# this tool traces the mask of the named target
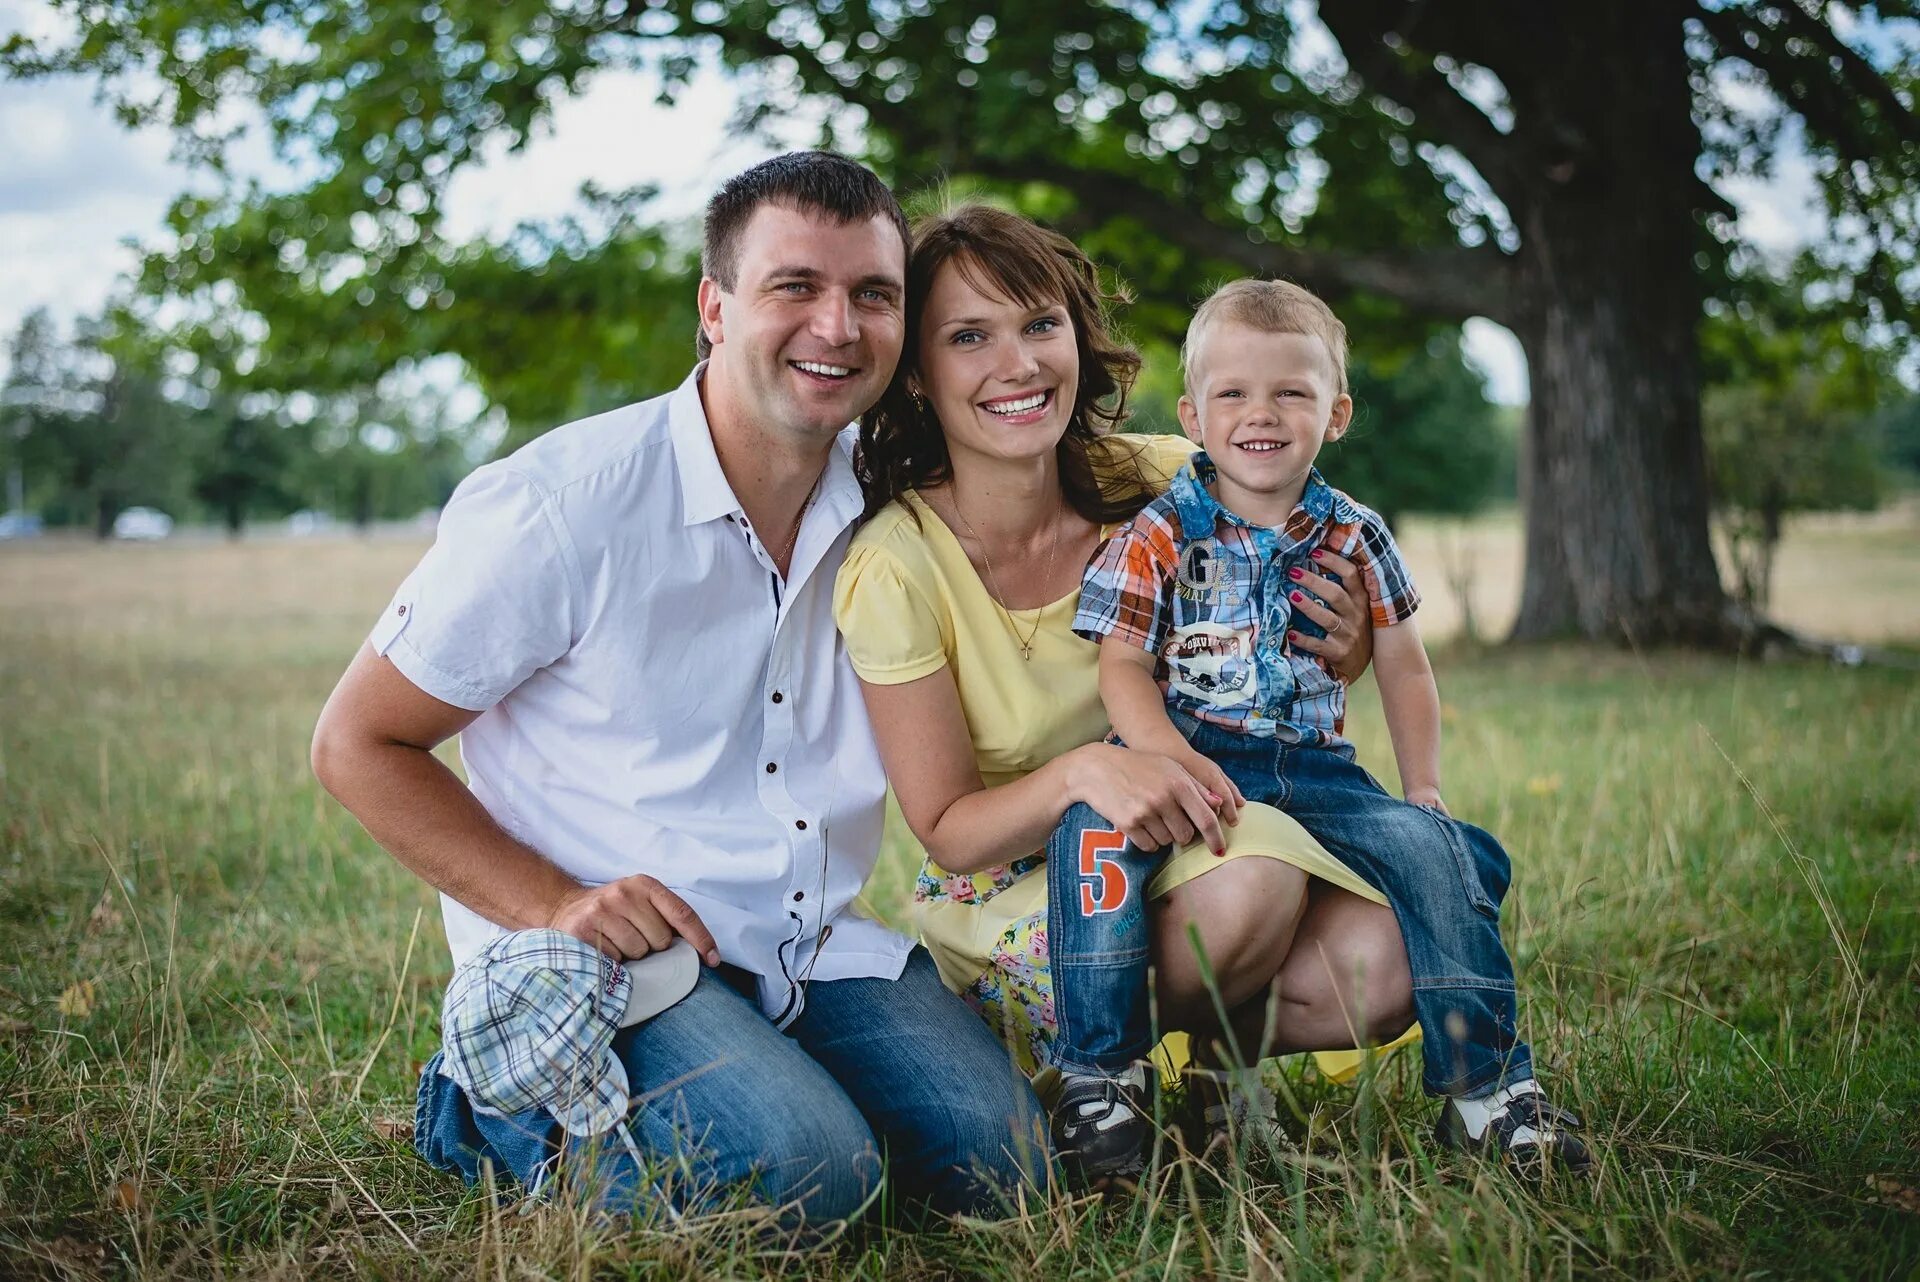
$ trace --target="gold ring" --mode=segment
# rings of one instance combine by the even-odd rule
[[[1331,625],[1327,630],[1330,635],[1339,632],[1343,625],[1343,620],[1336,615],[1335,619]]]

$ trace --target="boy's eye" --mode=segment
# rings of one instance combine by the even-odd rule
[[[1228,389],[1219,394],[1222,399],[1242,397],[1243,393],[1237,389]]]

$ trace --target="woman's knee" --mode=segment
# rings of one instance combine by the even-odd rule
[[[1174,889],[1161,900],[1155,915],[1155,960],[1160,980],[1159,994],[1170,1011],[1198,1003],[1211,1010],[1216,995],[1233,1007],[1265,989],[1284,962],[1301,917],[1309,879],[1302,871],[1279,860],[1252,857],[1232,860]],[[1219,993],[1209,991],[1208,973]]]
[[[1354,1038],[1367,1041],[1389,1040],[1400,1035],[1414,1021],[1412,978],[1398,924],[1391,910],[1344,892],[1332,892],[1317,899],[1278,978],[1285,1002],[1321,1014],[1349,1029]]]

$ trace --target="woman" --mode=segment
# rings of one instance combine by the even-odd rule
[[[1152,884],[1159,1026],[1211,1036],[1222,1031],[1187,932],[1196,927],[1242,1052],[1344,1048],[1392,1038],[1411,1023],[1411,983],[1396,923],[1381,897],[1276,810],[1246,806],[1236,827],[1223,828],[1201,786],[1169,758],[1102,743],[1108,725],[1097,693],[1097,647],[1070,633],[1082,570],[1097,544],[1165,485],[1191,448],[1180,438],[1114,435],[1139,358],[1110,334],[1095,266],[1065,238],[1001,210],[969,205],[921,224],[909,262],[907,341],[899,374],[862,427],[862,469],[870,520],[857,536],[837,582],[836,612],[865,695],[884,763],[906,821],[928,856],[916,890],[923,936],[946,981],[1001,1030],[1029,1073],[1044,1065],[1053,1022],[1040,851],[1070,805],[1083,801],[1121,828],[1181,844]],[[1364,669],[1371,649],[1364,602],[1328,583],[1311,584],[1334,608],[1312,611],[1331,636],[1303,641],[1351,678]],[[1314,877],[1308,909],[1289,948],[1266,903],[1302,871]],[[1330,556],[1331,569],[1357,584],[1352,565]]]

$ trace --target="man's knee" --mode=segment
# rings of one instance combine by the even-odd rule
[[[770,1205],[790,1210],[811,1224],[856,1218],[871,1202],[881,1184],[884,1172],[880,1149],[870,1129],[849,1103],[843,1113],[835,1109],[832,1116],[792,1119],[780,1135],[763,1138],[752,1183],[758,1196]]]

